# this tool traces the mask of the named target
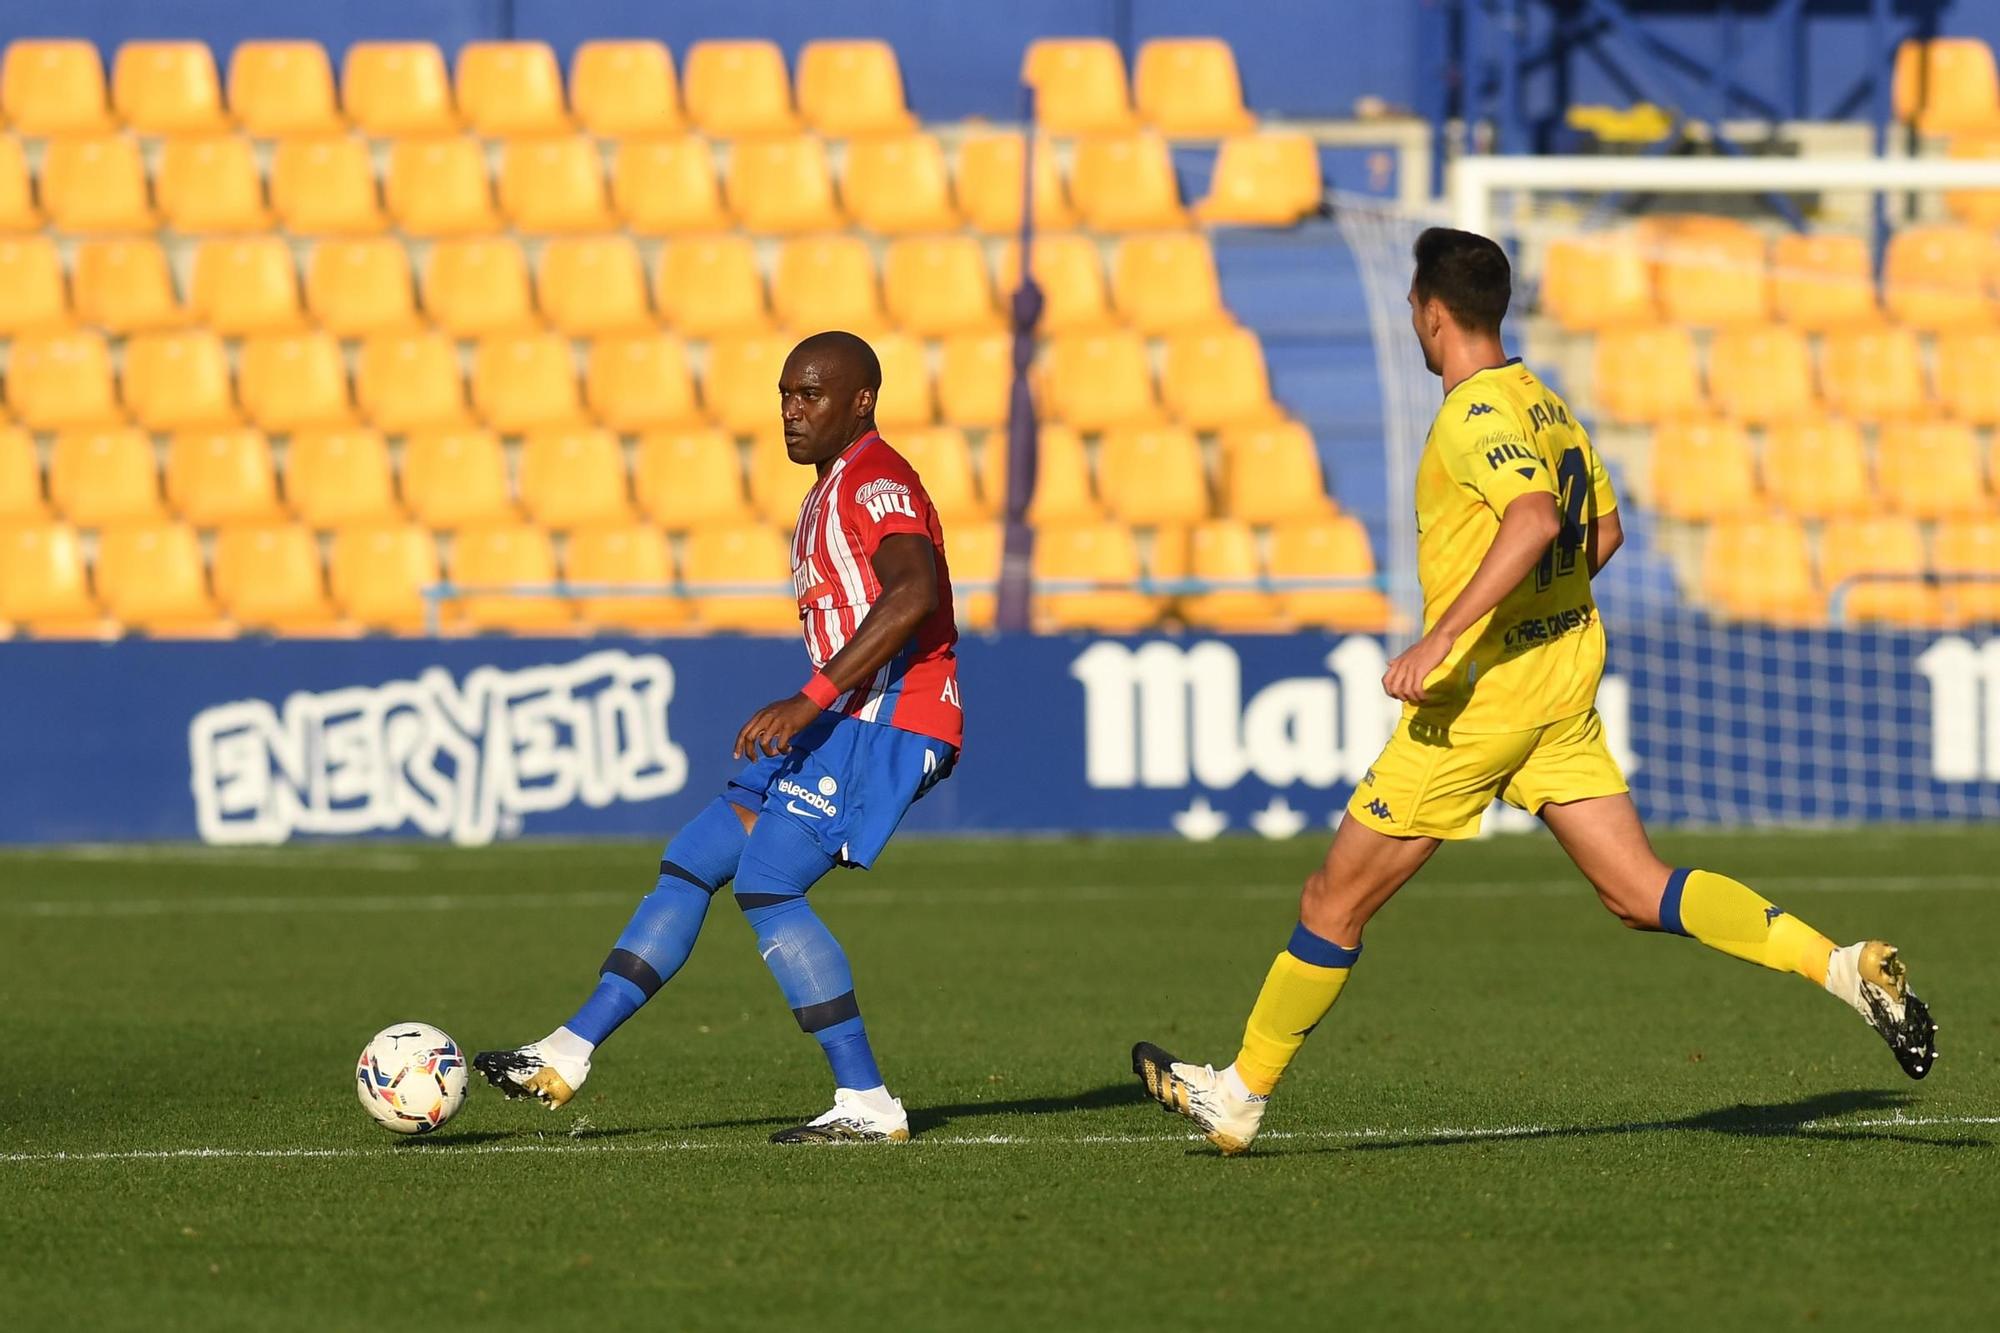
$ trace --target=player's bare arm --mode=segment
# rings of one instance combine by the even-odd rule
[[[863,683],[894,658],[939,603],[933,547],[927,538],[906,532],[885,537],[870,564],[884,589],[845,646],[828,661],[822,673],[842,693]],[[801,692],[763,706],[743,725],[735,744],[734,757],[745,759],[788,752],[792,738],[821,714],[821,706]]]
[[[1589,575],[1594,579],[1624,542],[1621,520],[1617,511],[1613,510],[1589,521],[1587,544],[1587,558]]]
[[[1469,583],[1419,641],[1390,663],[1382,682],[1387,695],[1406,702],[1421,703],[1425,700],[1424,681],[1444,660],[1459,636],[1489,613],[1530,574],[1562,527],[1555,496],[1544,492],[1521,495],[1508,504],[1492,544]]]

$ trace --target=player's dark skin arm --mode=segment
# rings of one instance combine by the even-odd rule
[[[1493,542],[1470,581],[1434,625],[1416,644],[1392,661],[1382,681],[1386,694],[1406,702],[1423,703],[1425,678],[1443,662],[1459,636],[1486,615],[1533,570],[1562,528],[1555,495],[1542,492],[1519,496],[1506,507]]]
[[[1589,574],[1593,579],[1623,544],[1624,536],[1618,511],[1614,511],[1590,520],[1587,547],[1587,562]]]
[[[863,684],[902,649],[925,618],[937,607],[939,595],[932,544],[928,538],[911,532],[884,537],[870,563],[884,589],[846,644],[827,662],[822,672],[843,692]],[[802,693],[770,703],[754,714],[739,732],[733,753],[740,760],[789,752],[791,739],[820,715],[821,708]]]

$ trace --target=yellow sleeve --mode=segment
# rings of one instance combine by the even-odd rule
[[[1523,495],[1538,493],[1558,496],[1554,479],[1529,441],[1527,429],[1502,398],[1468,395],[1448,402],[1441,413],[1436,438],[1444,461],[1454,481],[1478,494],[1496,516],[1502,515],[1512,502]]]
[[[1618,506],[1617,498],[1601,455],[1586,439],[1591,468],[1592,501],[1591,514],[1599,516],[1616,512]]]

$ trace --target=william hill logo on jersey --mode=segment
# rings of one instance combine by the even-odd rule
[[[856,498],[866,509],[872,521],[879,522],[891,513],[899,513],[912,518],[916,518],[909,488],[891,479],[883,478],[865,484],[856,491]]]
[[[1539,462],[1539,457],[1529,450],[1520,442],[1508,441],[1488,450],[1485,457],[1491,468],[1496,470],[1511,461],[1525,462],[1532,465]]]

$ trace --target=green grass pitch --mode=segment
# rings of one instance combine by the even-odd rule
[[[1138,1037],[1198,1059],[1226,1060],[1321,842],[905,842],[874,873],[840,875],[814,894],[852,958],[877,1051],[918,1132],[909,1146],[774,1149],[767,1132],[823,1109],[829,1088],[817,1047],[797,1031],[726,897],[684,973],[605,1048],[578,1102],[555,1114],[475,1088],[459,1118],[428,1140],[394,1141],[354,1104],[352,1059],[370,1032],[410,1017],[442,1025],[470,1050],[537,1037],[568,1014],[652,872],[654,846],[530,844],[474,851],[386,846],[217,853],[175,848],[0,855],[0,1002],[10,1050],[0,1092],[0,1307],[18,1327],[169,1329],[451,1327],[715,1329],[1535,1328],[2000,1327],[2000,875],[2000,830],[1924,829],[1663,837],[1668,858],[1734,872],[1841,941],[1877,933],[1900,943],[1943,1028],[1937,1074],[1913,1085],[1854,1014],[1809,987],[1675,939],[1622,932],[1542,836],[1447,848],[1375,923],[1355,983],[1300,1057],[1250,1157],[1224,1161],[1139,1097],[1126,1057]]]

